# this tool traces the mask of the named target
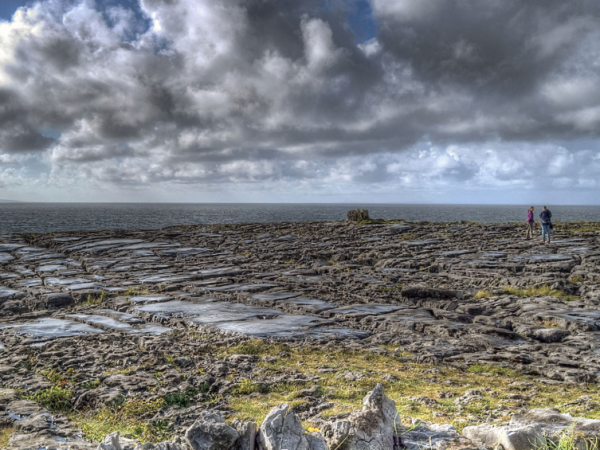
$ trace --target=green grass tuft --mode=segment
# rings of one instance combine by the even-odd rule
[[[51,411],[68,411],[71,407],[72,392],[71,391],[58,386],[52,386],[51,388],[36,392],[35,394],[23,396],[23,398],[39,403]]]

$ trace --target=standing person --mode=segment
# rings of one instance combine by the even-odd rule
[[[551,220],[552,214],[550,210],[548,210],[546,206],[543,206],[543,210],[540,214],[540,216],[542,227],[542,242],[546,243],[545,242],[547,234],[548,238],[548,243],[550,243],[551,235],[551,231],[552,225]]]
[[[526,225],[527,223],[527,230],[526,239],[532,239],[534,234],[534,226],[535,222],[533,212],[535,207],[531,206],[528,211],[527,216]]]

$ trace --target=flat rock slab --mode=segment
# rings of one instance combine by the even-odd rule
[[[440,253],[441,256],[458,256],[468,254],[475,253],[475,250],[455,250],[451,251],[448,251]]]
[[[158,248],[177,247],[181,244],[177,244],[165,242],[148,242],[146,243],[142,243],[124,246],[125,247],[118,247],[117,250],[122,251],[129,250],[152,249]]]
[[[187,257],[196,255],[200,254],[211,253],[212,251],[211,249],[203,248],[193,248],[190,247],[186,248],[180,248],[164,250],[161,249],[160,254],[163,255],[175,255],[179,257]]]
[[[225,268],[220,268],[204,270],[201,270],[195,273],[197,275],[202,279],[207,279],[223,277],[234,276],[242,275],[245,271],[237,267],[223,267]]]
[[[142,324],[145,322],[137,316],[132,314],[111,310],[105,309],[107,310],[102,310],[94,311],[98,314],[116,319],[116,320],[130,324]]]
[[[66,247],[68,251],[73,251],[82,249],[86,249],[96,247],[103,247],[125,245],[130,245],[145,242],[140,239],[110,239],[108,240],[102,240],[77,244]]]
[[[265,308],[249,306],[242,304],[232,304],[220,302],[204,304],[205,310],[200,316],[194,318],[192,322],[201,325],[217,324],[218,323],[236,321],[242,321],[254,319],[263,319],[274,318],[283,314],[279,311]]]
[[[132,326],[126,323],[124,323],[112,318],[98,315],[76,314],[70,314],[65,317],[78,321],[102,328],[108,331],[127,332],[131,332],[134,330]]]
[[[20,257],[20,260],[26,262],[37,261],[47,259],[65,258],[65,255],[57,253],[38,254],[36,253],[37,254],[26,256]]]
[[[55,278],[49,277],[44,280],[45,285],[50,286],[54,286],[58,285],[59,286],[76,284],[89,283],[90,280],[82,278]]]
[[[8,253],[0,253],[0,264],[6,264],[14,260],[14,257]]]
[[[487,252],[479,255],[480,258],[485,259],[494,259],[503,258],[507,256],[507,253],[501,252]]]
[[[104,329],[110,332],[121,332],[133,334],[148,334],[159,335],[169,331],[171,331],[171,329],[152,324],[147,326],[146,324],[138,328],[134,328],[130,324],[122,322],[113,318],[97,315],[75,314],[70,314],[65,317]]]
[[[0,273],[0,280],[5,280],[10,279],[19,278],[19,276],[15,274],[9,273]]]
[[[157,296],[147,295],[145,296],[139,296],[129,297],[129,300],[133,303],[152,303],[165,302],[172,299],[171,298],[170,296]]]
[[[14,329],[16,334],[29,336],[35,339],[45,339],[43,340],[94,334],[103,334],[104,331],[83,323],[51,318],[44,318],[34,322],[30,322],[18,325],[12,325],[5,327],[0,326],[0,330],[10,328]]]
[[[390,274],[394,274],[411,273],[415,273],[419,271],[417,269],[399,268],[386,268],[381,270],[382,273],[387,275]]]
[[[195,303],[184,301],[172,301],[165,303],[158,303],[135,307],[133,311],[138,312],[157,314],[164,317],[192,317],[194,322],[200,324],[207,324],[221,322],[229,320],[245,320],[250,318],[265,317],[275,317],[284,314],[275,310],[264,308],[232,303],[213,301],[208,301],[205,303]]]
[[[294,298],[298,297],[302,295],[302,293],[286,292],[276,292],[278,293],[259,294],[255,294],[250,297],[253,300],[259,302],[272,302]]]
[[[282,302],[282,306],[283,305],[304,310],[308,312],[317,313],[324,311],[334,309],[338,305],[321,300],[306,297],[302,297]]]
[[[261,291],[280,286],[272,284],[233,284],[229,285],[215,287],[211,287],[203,288],[204,291],[211,292],[252,292]]]
[[[310,329],[328,323],[326,320],[309,316],[298,316],[286,315],[274,319],[266,320],[252,320],[232,322],[227,322],[215,325],[220,330],[256,337],[285,337],[296,334],[303,329]]]
[[[513,257],[513,261],[541,262],[572,261],[573,257],[569,255],[559,254],[537,254],[535,255],[521,255],[514,258]]]
[[[91,289],[100,288],[104,287],[102,285],[95,283],[92,282],[88,283],[81,283],[73,284],[65,286],[65,289],[72,291],[77,291]]]
[[[29,279],[31,280],[24,281],[19,283],[19,286],[28,287],[32,287],[41,286],[42,284],[42,280],[40,279]]]
[[[407,308],[406,306],[400,305],[378,304],[357,304],[355,305],[351,305],[329,310],[327,315],[375,315],[386,314]]]
[[[592,252],[599,253],[596,251],[596,247],[571,247],[563,249],[563,251],[572,253],[581,254],[589,254],[594,253]]]
[[[40,266],[35,270],[39,273],[52,273],[54,272],[68,270],[68,267],[64,265],[51,264],[49,265],[44,265]]]
[[[393,225],[388,228],[388,229],[395,232],[399,233],[411,230],[412,228],[411,226],[407,225]]]
[[[416,241],[406,242],[405,244],[408,246],[417,247],[430,245],[439,243],[442,241],[436,240],[426,240],[422,241]]]
[[[156,276],[150,276],[141,278],[138,280],[142,283],[153,284],[157,284],[169,282],[182,281],[190,280],[193,278],[190,276],[166,275],[158,275]]]
[[[22,244],[15,244],[3,243],[1,244],[0,245],[0,252],[11,252],[20,248],[22,248],[26,246]]]
[[[0,285],[0,299],[2,300],[6,300],[12,298],[19,297],[24,295],[22,292],[4,287]]]

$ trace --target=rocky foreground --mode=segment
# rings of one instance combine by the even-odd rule
[[[600,224],[560,224],[550,245],[526,239],[523,226],[510,224],[438,224],[407,222],[365,223],[292,223],[178,227],[152,231],[102,231],[0,236],[0,445],[21,449],[260,449],[265,450],[441,448],[496,447],[519,450],[549,447],[571,435],[580,448],[595,446],[600,430],[600,300]]]

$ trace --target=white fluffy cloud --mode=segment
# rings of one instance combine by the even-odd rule
[[[235,0],[223,3],[205,0],[140,0],[138,12],[89,0],[43,0],[18,10],[10,22],[0,23],[0,185],[14,196],[30,198],[45,189],[64,200],[76,199],[72,186],[82,187],[78,192],[127,192],[128,199],[144,198],[140,192],[165,192],[165,199],[190,199],[182,193],[186,189],[252,194],[256,201],[277,199],[280,192],[307,193],[316,201],[333,192],[357,195],[372,192],[371,201],[399,191],[419,192],[435,201],[439,188],[470,193],[474,202],[483,188],[501,192],[577,190],[583,194],[596,188],[599,174],[600,83],[600,6],[583,0],[566,3],[557,0],[491,1],[371,0],[377,35],[366,42],[357,42],[347,18],[353,2],[332,2],[326,9],[319,1]]]

